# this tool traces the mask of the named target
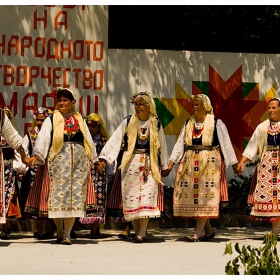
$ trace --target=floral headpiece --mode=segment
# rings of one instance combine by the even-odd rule
[[[34,112],[33,118],[36,119],[38,115],[38,114],[42,114],[46,117],[48,117],[50,113],[49,114],[49,109],[44,107],[38,107]]]
[[[55,88],[54,88],[51,94],[52,97],[56,98],[57,97],[57,93],[64,88],[61,87],[57,87]]]
[[[96,125],[100,126],[100,121],[90,120],[86,120],[87,124],[91,126],[93,123],[98,124]]]
[[[149,92],[147,91],[143,92],[136,93],[131,97],[130,98],[130,103],[134,104],[136,99],[143,96],[151,98],[151,96]]]

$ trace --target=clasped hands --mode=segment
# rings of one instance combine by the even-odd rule
[[[163,177],[167,177],[169,175],[170,171],[169,169],[164,169],[166,170],[161,170],[161,176]]]
[[[35,156],[35,160],[33,164],[33,159],[32,161],[33,158],[30,158],[26,155],[22,157],[22,162],[28,167],[30,167],[34,165],[35,161],[36,161],[36,157]]]
[[[241,162],[237,163],[233,165],[232,166],[233,169],[235,174],[239,175],[240,174],[244,171],[244,167],[245,163]]]
[[[101,174],[105,171],[107,164],[105,160],[98,160],[100,161],[95,164],[94,165],[94,169],[97,173]]]

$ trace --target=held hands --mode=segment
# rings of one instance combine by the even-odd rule
[[[234,170],[235,174],[239,175],[240,174],[244,171],[245,163],[249,160],[246,156],[242,156],[242,157],[239,162],[239,163],[232,166]]]
[[[22,145],[21,145],[15,150],[20,154],[22,163],[23,163],[28,167],[30,167],[31,166],[30,159],[25,153],[24,149]]]
[[[163,177],[167,177],[169,175],[170,171],[169,169],[164,169],[166,170],[161,170],[161,176]]]
[[[101,161],[97,162],[98,163],[94,165],[94,170],[99,173],[102,174],[104,172],[107,165],[105,161],[103,159],[102,161],[100,160]]]
[[[244,164],[243,162],[239,162],[239,163],[232,166],[235,174],[239,175],[240,174],[244,171]]]
[[[25,156],[21,156],[23,157],[21,158],[23,163],[28,167],[31,167],[32,166],[32,162],[30,158],[28,156],[24,155]],[[36,158],[35,159],[36,161]]]
[[[161,170],[161,173],[162,177],[167,177],[172,170],[174,163],[175,162],[170,161],[167,169],[163,170]]]
[[[30,160],[30,164],[29,167],[32,166],[34,166],[37,158],[34,156],[32,156]]]
[[[104,169],[102,165],[100,164],[96,165],[94,165],[94,168],[95,172],[100,173],[98,174],[102,174],[104,171]]]

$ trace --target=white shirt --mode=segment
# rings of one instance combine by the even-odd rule
[[[9,147],[15,150],[21,145],[23,145],[23,139],[16,130],[6,115],[7,114],[3,114],[4,118],[2,128],[0,128],[1,132],[0,132],[4,137]],[[26,168],[25,164],[22,163],[20,154],[15,151],[15,157],[12,161],[13,167],[14,170],[20,173],[24,173],[26,172]],[[2,153],[2,148],[1,151]]]

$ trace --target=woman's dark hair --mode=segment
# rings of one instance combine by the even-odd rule
[[[64,97],[70,100],[71,101],[75,100],[74,99],[73,95],[72,95],[71,91],[68,90],[64,88],[64,89],[58,91],[57,94],[57,99],[61,97]]]

